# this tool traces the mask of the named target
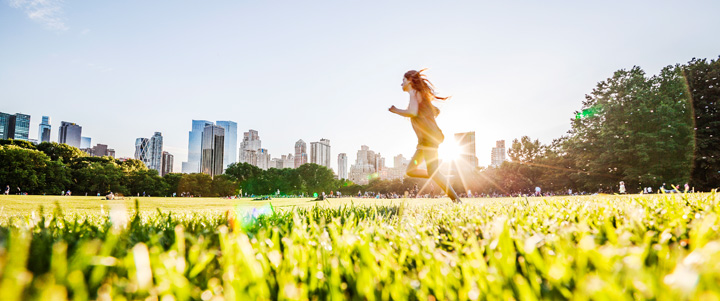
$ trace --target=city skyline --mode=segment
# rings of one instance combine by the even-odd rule
[[[230,3],[196,6],[176,3],[170,15],[160,3],[144,3],[142,10],[133,9],[133,3],[90,3],[81,5],[49,1],[58,5],[51,18],[36,18],[39,7],[17,7],[5,2],[0,10],[0,43],[13,46],[0,48],[0,99],[4,99],[3,111],[31,115],[29,139],[40,140],[36,132],[43,116],[51,116],[51,139],[56,139],[62,119],[83,125],[82,134],[97,143],[115,147],[118,157],[132,157],[135,138],[157,130],[164,134],[165,149],[176,156],[174,171],[187,159],[187,122],[198,118],[235,121],[239,129],[253,128],[264,134],[263,147],[273,154],[294,153],[293,140],[316,141],[322,137],[333,141],[333,157],[340,153],[353,154],[363,143],[382,153],[412,155],[417,140],[407,120],[386,112],[391,105],[406,107],[408,95],[400,90],[401,74],[410,69],[429,68],[427,74],[442,96],[453,96],[449,101],[437,103],[441,110],[438,122],[450,143],[452,133],[475,131],[479,165],[490,165],[488,153],[498,139],[509,141],[527,135],[546,144],[566,133],[575,112],[597,83],[611,76],[617,70],[639,65],[650,75],[658,73],[662,67],[694,58],[716,58],[720,40],[710,38],[719,24],[714,12],[720,9],[720,3],[700,0],[692,5],[704,8],[691,14],[678,14],[687,9],[686,3],[626,2],[591,3],[559,2],[486,3],[474,1],[451,3],[408,2],[330,3],[323,2],[293,3],[279,6],[268,3]],[[438,16],[451,16],[450,22],[423,22]],[[418,39],[434,42],[418,48]],[[421,36],[409,33],[410,23]]]
[[[244,151],[251,151],[252,160],[246,162],[264,169],[273,168],[297,168],[299,162],[295,161],[292,154],[273,157],[268,149],[262,148],[258,130],[251,129],[244,133],[242,143],[233,148],[233,143],[228,144],[223,141],[223,170],[231,164],[225,154],[234,149],[239,155]],[[176,170],[174,166],[166,166],[165,157],[169,156],[171,163],[173,155],[163,150],[163,135],[159,132],[155,132],[151,138],[136,138],[133,158],[137,159],[146,164],[148,168],[157,170],[161,174],[169,170]],[[311,142],[311,151],[307,153],[307,143],[301,139],[296,142],[294,147],[297,157],[307,159],[306,163],[314,163],[328,167],[341,179],[343,174],[348,174],[347,167],[341,168],[343,161],[346,165],[348,159],[346,153],[339,153],[337,164],[332,168],[331,162],[330,140],[323,138],[316,142]],[[192,149],[195,145],[201,146],[203,132],[209,126],[223,127],[223,138],[227,138],[226,132],[237,134],[237,123],[230,121],[219,121],[215,123],[205,120],[193,120],[189,137],[188,148]],[[464,160],[476,167],[478,160],[475,145],[475,132],[464,132],[462,133],[454,133],[457,155],[453,160]],[[100,154],[111,154],[115,158],[115,151],[100,143],[95,147],[90,147],[91,141],[90,137],[81,136],[81,149],[91,155],[100,156],[93,151],[100,146]],[[39,126],[38,136],[45,131],[49,130],[49,116],[42,116],[42,122]],[[78,124],[62,121],[61,129],[70,126],[82,129]],[[382,161],[374,165],[384,166],[385,157],[381,157],[377,152],[377,158]],[[401,152],[394,159],[394,168],[398,168],[397,163],[398,158],[404,158]],[[497,147],[492,147],[491,161],[498,155],[496,151]],[[187,166],[177,172],[188,173],[195,171],[185,170]],[[22,115],[29,120],[30,116],[19,113],[15,115]],[[197,172],[202,172],[201,161]],[[67,135],[61,130],[59,137]],[[235,162],[243,162],[243,157],[241,157]],[[501,156],[505,156],[504,147]],[[118,158],[129,158],[124,156],[118,156]],[[361,150],[368,146],[362,145]],[[489,166],[496,166],[492,162]],[[80,135],[79,132],[72,135]],[[386,173],[385,176],[393,176]],[[202,157],[201,153],[197,154]],[[501,141],[497,141],[498,145]]]

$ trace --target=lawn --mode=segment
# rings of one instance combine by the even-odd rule
[[[695,194],[599,196],[536,198],[468,199],[461,206],[444,199],[377,200],[348,198],[317,202],[306,199],[273,199],[271,208],[268,201],[205,199],[139,198],[140,214],[133,210],[135,197],[122,202],[107,203],[97,198],[71,197],[10,196],[1,198],[4,220],[0,225],[0,300],[141,300],[511,300],[720,300],[720,194]],[[42,218],[36,213],[39,206],[53,207],[56,200],[64,211],[46,210]],[[128,210],[104,209],[109,206]]]
[[[404,202],[410,205],[422,205],[445,204],[450,203],[449,198],[429,199],[376,199],[351,197],[341,198],[331,198],[324,201],[316,201],[312,198],[274,198],[270,200],[254,200],[250,198],[234,199],[212,198],[149,197],[127,197],[123,200],[105,200],[101,197],[91,196],[42,196],[30,195],[26,196],[12,195],[7,196],[1,195],[0,200],[0,222],[7,221],[8,217],[30,215],[34,210],[37,214],[40,207],[44,208],[46,214],[50,214],[58,203],[66,214],[76,214],[89,215],[100,214],[102,209],[107,212],[114,207],[126,208],[130,210],[135,208],[135,200],[138,200],[142,212],[155,212],[159,209],[164,212],[171,212],[180,214],[197,213],[223,213],[230,209],[239,210],[250,210],[269,206],[270,204],[277,209],[289,209],[295,207],[310,207],[314,206],[335,207],[346,205],[397,205]],[[511,200],[509,199],[489,199],[480,198],[476,199],[464,199],[465,203],[476,204],[491,201]]]

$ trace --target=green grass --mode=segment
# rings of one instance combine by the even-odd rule
[[[23,218],[11,217],[0,224],[0,300],[125,299],[209,300],[213,298],[244,300],[312,300],[336,299],[377,300],[534,300],[538,299],[611,300],[675,300],[698,299],[717,300],[720,296],[720,206],[720,194],[690,194],[686,195],[612,196],[497,199],[472,199],[461,205],[452,205],[447,199],[394,201],[385,200],[351,199],[310,202],[306,199],[284,200],[283,208],[247,200],[183,199],[171,204],[165,199],[140,198],[140,215],[129,202],[130,212],[116,209],[104,214],[81,197],[61,204],[63,210],[53,209],[54,198],[45,200],[45,215],[22,212]],[[38,196],[1,198],[13,210],[36,210]],[[155,207],[164,206],[159,213]]]
[[[331,198],[326,201],[316,201],[312,198],[276,198],[266,201],[256,201],[251,198],[233,199],[211,198],[145,197],[127,197],[123,200],[103,201],[103,197],[89,196],[73,196],[69,197],[59,196],[38,196],[0,195],[0,223],[7,221],[10,217],[30,215],[33,211],[37,212],[42,205],[49,215],[58,203],[66,214],[96,215],[103,211],[107,212],[114,207],[121,207],[129,210],[134,208],[136,199],[140,201],[140,211],[154,213],[159,209],[164,212],[172,211],[179,214],[206,213],[213,213],[220,214],[232,209],[243,208],[248,209],[265,207],[271,204],[276,208],[287,209],[297,207],[310,207],[314,206],[335,207],[354,204],[359,205],[390,205],[405,202],[412,205],[422,205],[445,204],[450,202],[449,198],[429,199],[376,199],[348,197],[344,198]],[[466,203],[480,203],[489,199],[466,199]]]

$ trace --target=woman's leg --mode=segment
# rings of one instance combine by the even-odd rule
[[[419,178],[429,178],[428,171],[418,168],[419,164],[425,159],[425,157],[422,150],[418,148],[415,153],[410,160],[410,161],[406,170],[406,174],[410,177]],[[427,166],[427,161],[426,164]]]
[[[427,171],[430,177],[454,202],[460,202],[459,198],[447,179],[438,169],[439,162],[438,161],[438,153],[437,148],[433,149],[427,149],[423,150],[427,167]]]

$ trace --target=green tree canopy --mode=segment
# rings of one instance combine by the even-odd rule
[[[43,142],[37,145],[37,149],[43,152],[50,157],[51,161],[60,160],[66,164],[70,163],[72,159],[83,157],[87,157],[87,154],[79,149],[70,145],[53,142]]]
[[[691,183],[697,189],[706,191],[720,187],[720,59],[708,61],[704,59],[694,59],[682,66],[683,78],[687,81],[688,89],[692,102],[694,129],[694,150],[691,177]]]

